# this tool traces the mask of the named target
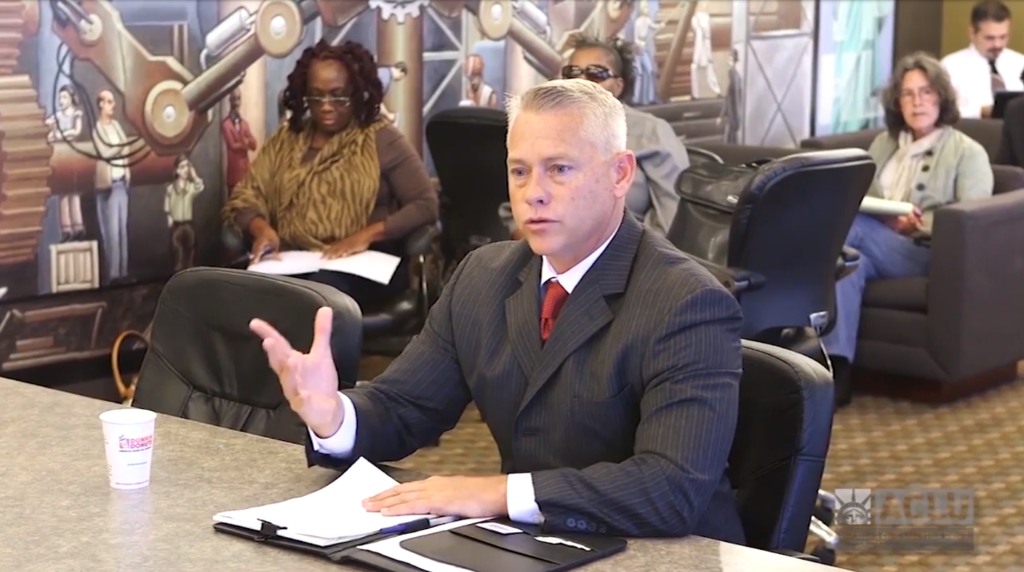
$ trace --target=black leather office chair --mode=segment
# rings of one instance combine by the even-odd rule
[[[711,151],[701,148],[689,146],[686,149],[688,156],[691,165],[702,163],[711,163],[724,164],[725,162],[721,156]]]
[[[426,261],[440,232],[437,224],[431,224],[423,227],[412,233],[405,241],[405,257],[410,261],[409,268],[415,278],[412,287],[396,297],[366,308],[361,308],[362,315],[364,352],[373,355],[397,356],[407,344],[410,337],[420,330],[425,321],[429,308],[437,296],[437,286],[431,283]],[[222,240],[228,255],[228,267],[241,269],[247,267],[251,243],[234,228],[227,225],[222,231]]]
[[[334,310],[331,346],[341,388],[354,386],[357,380],[362,332],[358,306],[350,297],[328,286],[293,278],[264,275],[241,270],[199,267],[176,273],[164,287],[155,312],[149,349],[143,361],[133,406],[293,443],[303,443],[306,429],[289,406],[262,349],[260,339],[249,330],[249,321],[258,317],[273,325],[299,350],[308,351],[312,341],[314,315],[319,307],[328,306]]]
[[[678,248],[702,258],[692,250],[696,244],[711,254],[702,261],[718,275],[726,275],[744,310],[743,337],[792,349],[828,363],[818,340],[834,324],[835,282],[853,270],[860,256],[843,245],[875,172],[875,164],[864,151],[848,149],[790,155],[761,165],[734,198],[732,210],[714,208],[680,192],[681,204],[668,237]],[[719,232],[727,224],[728,232]]]
[[[499,206],[508,200],[508,185],[506,161],[507,118],[504,112],[496,109],[472,107],[459,107],[441,111],[430,118],[426,126],[426,139],[441,187],[441,247],[444,259],[451,269],[470,251],[487,243],[509,239],[509,231],[498,216]]]
[[[830,441],[833,413],[833,387],[831,375],[817,361],[776,346],[743,340],[743,375],[741,381],[738,425],[729,461],[729,478],[735,490],[748,547],[781,553],[807,560],[820,560],[817,556],[803,554],[812,520]]]

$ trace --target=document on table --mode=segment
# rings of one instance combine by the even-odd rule
[[[286,501],[248,509],[223,512],[214,515],[213,521],[259,531],[265,522],[278,529],[276,535],[321,547],[359,539],[393,527],[433,518],[429,515],[388,516],[366,511],[361,504],[364,499],[384,491],[399,483],[364,458],[360,458],[340,477],[322,489],[307,495]]]
[[[861,202],[860,212],[871,215],[880,216],[905,216],[913,213],[915,206],[911,203],[887,200],[875,197],[866,196]]]
[[[320,252],[308,251],[284,251],[249,266],[248,269],[255,272],[278,275],[299,275],[312,273],[322,270],[341,272],[358,276],[386,285],[390,282],[401,260],[399,257],[378,251],[369,250],[356,254],[334,259],[325,259]]]

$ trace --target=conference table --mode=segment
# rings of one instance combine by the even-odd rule
[[[0,377],[0,513],[3,519],[0,535],[0,570],[24,572],[135,572],[143,570],[178,571],[206,570],[224,572],[359,570],[303,554],[215,532],[211,516],[220,511],[247,508],[300,496],[321,488],[337,477],[337,472],[307,467],[301,446],[163,415],[157,417],[151,486],[137,491],[113,490],[108,485],[99,413],[121,406]],[[836,569],[775,554],[698,537],[681,539],[631,540],[626,551],[580,569],[589,572],[823,572]],[[402,471],[392,470],[392,476],[403,481]]]

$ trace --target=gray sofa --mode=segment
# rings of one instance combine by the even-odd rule
[[[1016,377],[1018,361],[1024,357],[1024,168],[993,165],[995,180],[994,196],[989,200],[947,206],[936,212],[932,241],[933,259],[929,277],[872,281],[865,291],[854,380],[857,389],[932,403],[948,402]],[[785,156],[802,150],[788,148],[727,145],[715,143],[698,146],[733,164]],[[804,149],[867,148],[880,129],[805,140],[801,145]],[[963,120],[956,126],[983,144],[992,158],[996,156],[1002,123],[995,120]]]

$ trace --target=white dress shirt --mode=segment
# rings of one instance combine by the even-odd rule
[[[951,53],[941,60],[949,75],[957,94],[957,104],[962,118],[980,118],[982,108],[994,104],[994,95],[991,88],[991,72],[987,57],[972,45],[964,49]],[[1007,91],[1024,91],[1024,81],[1020,78],[1024,70],[1024,55],[1008,48],[1002,51],[994,63]]]
[[[507,511],[510,519],[516,522],[531,524],[541,524],[544,519],[537,504],[532,477],[530,473],[514,473],[507,476]],[[354,404],[344,393],[339,392],[344,411],[343,422],[336,434],[327,438],[320,438],[310,430],[312,448],[317,452],[340,458],[347,458],[354,449],[357,431],[357,419]],[[555,280],[570,294],[604,251],[617,232],[618,228],[600,247],[579,263],[562,274],[558,274],[546,257],[542,258],[541,278],[540,282],[542,289],[549,280]]]

